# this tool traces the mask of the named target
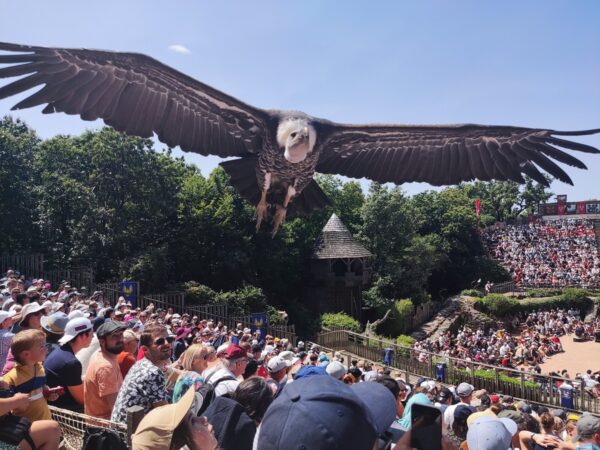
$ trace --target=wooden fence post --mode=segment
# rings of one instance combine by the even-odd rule
[[[494,386],[495,392],[497,392],[499,391],[499,371],[498,367],[495,367],[494,370],[494,374],[495,388]]]
[[[135,432],[140,422],[143,418],[145,416],[143,407],[138,405],[127,408],[127,433],[130,440],[131,437]]]

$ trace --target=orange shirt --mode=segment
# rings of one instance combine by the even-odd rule
[[[131,367],[136,361],[135,357],[129,352],[123,351],[117,357],[117,361],[120,367],[121,372],[123,379]]]
[[[105,354],[101,351],[93,355],[87,369],[84,381],[84,398],[85,414],[105,419],[110,419],[113,405],[107,401],[106,396],[118,393],[123,383],[123,377],[117,359],[117,355]]]

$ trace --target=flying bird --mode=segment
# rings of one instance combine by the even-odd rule
[[[491,126],[470,124],[452,125],[418,125],[342,124],[310,116],[302,112],[263,109],[252,106],[173,69],[146,55],[83,49],[52,48],[1,43],[0,78],[22,77],[0,88],[0,100],[43,84],[43,87],[14,106],[14,110],[46,104],[43,113],[61,112],[78,115],[85,120],[103,119],[106,124],[128,134],[148,138],[156,134],[159,140],[171,147],[179,146],[183,151],[238,158],[221,163],[238,192],[256,207],[257,232],[265,218],[273,217],[273,236],[289,213],[306,214],[329,205],[329,200],[313,178],[315,172],[370,179],[382,183],[426,182],[435,185],[448,185],[470,180],[511,180],[523,184],[525,175],[544,185],[549,185],[542,170],[564,182],[572,184],[570,177],[554,160],[578,168],[587,169],[583,163],[560,148],[599,154],[596,148],[560,137],[596,134],[600,129],[567,132],[508,126]]]

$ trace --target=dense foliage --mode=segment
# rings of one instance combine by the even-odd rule
[[[330,330],[341,329],[357,332],[361,332],[361,326],[359,322],[355,319],[348,315],[344,313],[324,313],[321,317],[321,328],[330,329]]]
[[[589,310],[593,305],[594,300],[590,299],[590,294],[586,289],[572,288],[563,289],[561,295],[551,296],[545,296],[537,299],[517,300],[501,294],[490,294],[482,298],[478,298],[474,303],[474,307],[478,310],[499,318],[504,318],[506,315],[521,312],[527,313],[537,310],[546,310],[558,308],[568,309],[571,308],[577,309],[583,313]]]
[[[416,305],[468,287],[477,279],[501,281],[507,277],[506,272],[486,256],[478,231],[484,222],[474,214],[473,200],[478,196],[482,197],[486,184],[457,186],[408,197],[401,188],[373,183],[365,194],[357,181],[343,181],[333,176],[317,176],[317,180],[334,205],[309,217],[289,219],[273,240],[267,227],[255,234],[254,208],[241,198],[231,186],[224,171],[219,168],[207,176],[181,159],[172,157],[169,150],[157,151],[151,140],[126,136],[110,128],[74,136],[59,136],[43,141],[22,122],[6,117],[0,123],[0,206],[7,217],[0,222],[0,253],[45,253],[49,267],[91,266],[98,281],[128,278],[139,280],[144,291],[177,288],[190,281],[189,295],[195,303],[225,301],[251,311],[265,303],[288,311],[291,321],[310,329],[319,321],[304,308],[305,260],[311,253],[316,238],[333,211],[374,255],[372,284],[364,297],[364,305],[371,308],[364,317],[372,321],[379,317],[399,299],[408,298]]]

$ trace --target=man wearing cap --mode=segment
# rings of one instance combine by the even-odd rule
[[[444,412],[443,421],[443,427],[446,432],[452,430],[452,423],[454,420],[454,411],[458,405],[463,404],[469,406],[472,399],[472,395],[475,387],[468,383],[463,382],[458,385],[456,389],[456,393],[461,401],[457,404],[448,406]]]
[[[84,391],[82,379],[82,367],[75,355],[79,350],[89,346],[93,335],[91,322],[86,318],[75,318],[66,324],[64,336],[58,342],[60,346],[51,353],[44,362],[48,387],[64,386],[64,394],[52,404],[58,407],[83,413]]]
[[[585,415],[578,420],[576,430],[576,435],[573,441],[577,443],[576,450],[600,450],[600,418],[592,415]]]
[[[117,397],[112,413],[111,421],[125,423],[127,419],[127,410],[133,406],[140,406],[144,409],[144,413],[148,413],[152,409],[167,403],[168,398],[165,388],[166,381],[163,368],[170,360],[173,340],[169,336],[165,325],[153,324],[145,329],[140,338],[140,346],[145,356],[132,366],[124,380],[122,388]]]
[[[248,363],[248,357],[247,352],[235,344],[230,344],[222,354],[222,366],[207,377],[206,381],[213,384],[215,395],[219,396],[234,392],[241,381],[237,379],[243,374]]]
[[[10,330],[12,326],[12,318],[15,314],[14,310],[10,312],[6,311],[0,311],[0,370],[4,367],[10,348],[14,335]]]
[[[467,444],[469,449],[486,450],[506,450],[512,448],[513,436],[518,432],[518,426],[513,420],[506,418],[480,417],[469,426],[467,434]]]
[[[281,356],[282,355],[277,355],[269,360],[267,364],[267,370],[270,377],[266,380],[272,389],[275,396],[277,396],[287,382],[287,375],[289,367],[292,365],[292,361]]]
[[[84,380],[84,398],[85,414],[105,419],[110,419],[112,410],[123,381],[117,359],[118,354],[123,350],[123,332],[125,328],[125,324],[111,320],[106,320],[96,331],[100,346],[100,350],[93,355],[87,368]]]

